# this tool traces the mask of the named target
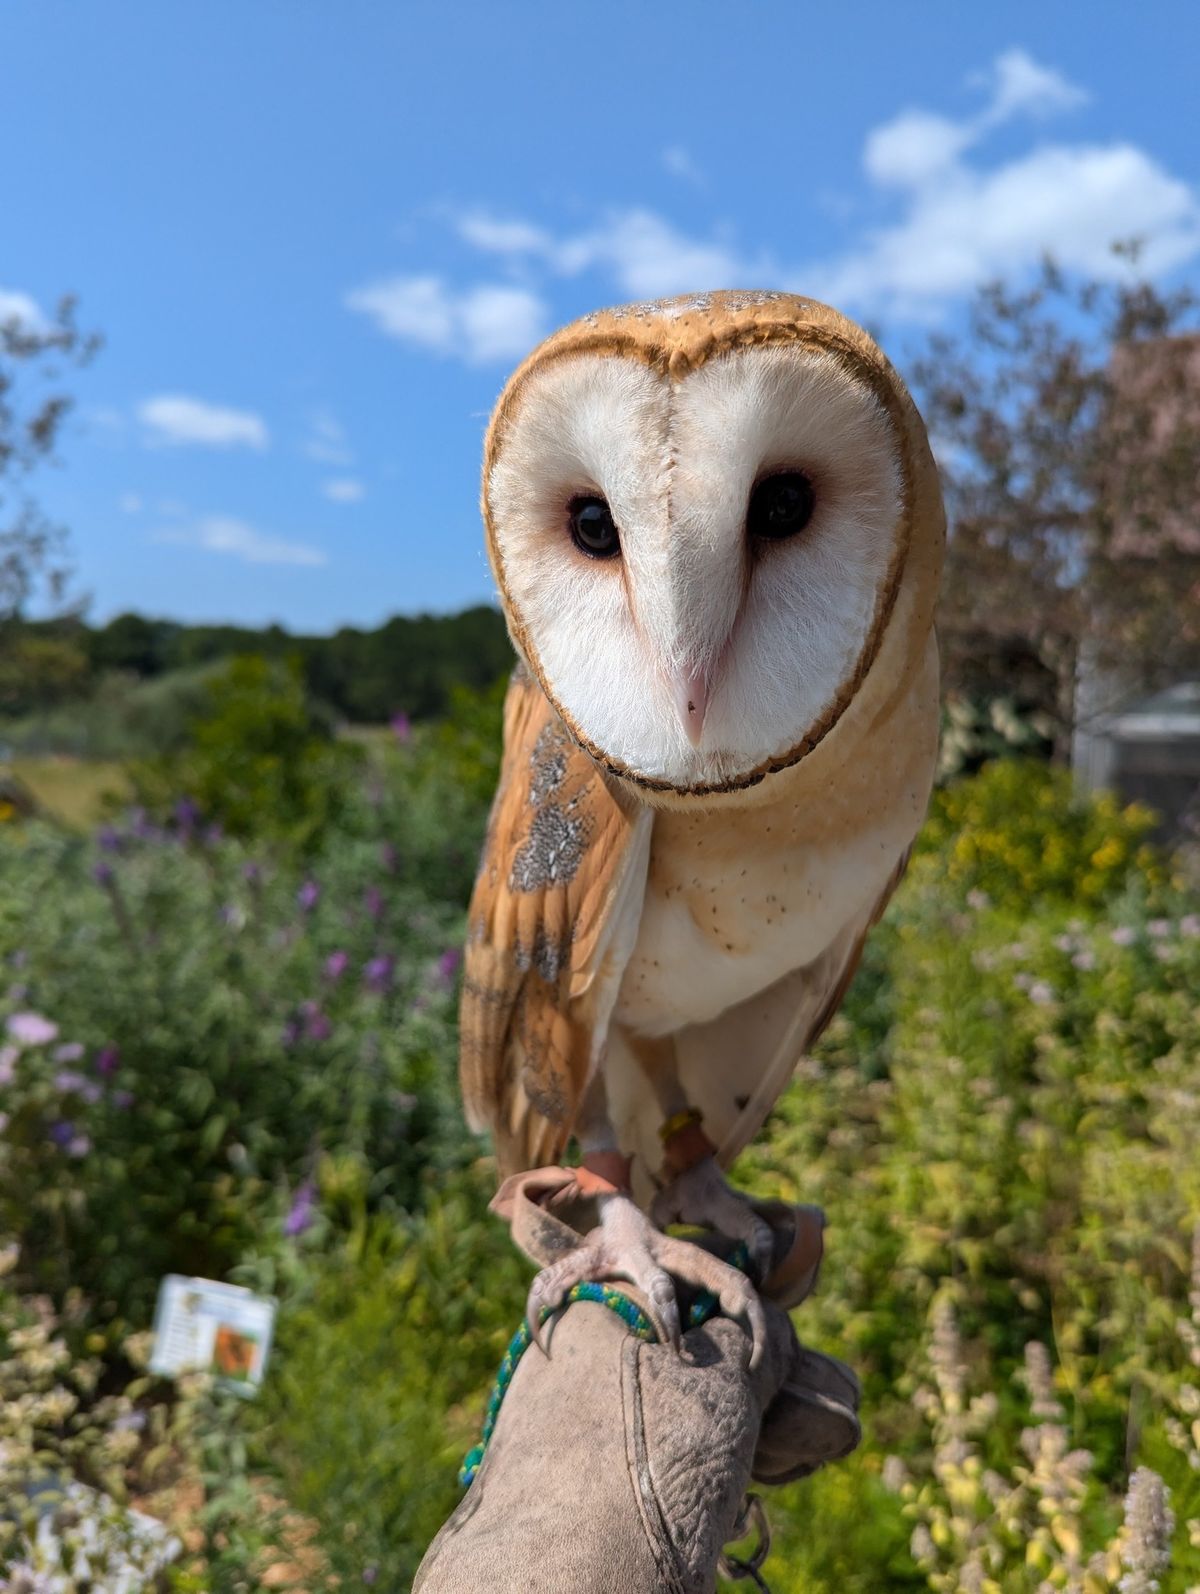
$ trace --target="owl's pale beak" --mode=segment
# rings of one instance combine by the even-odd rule
[[[694,747],[700,745],[708,699],[708,683],[704,672],[697,670],[684,670],[674,676],[673,685],[676,707],[685,732]]]

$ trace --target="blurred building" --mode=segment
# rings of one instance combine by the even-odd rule
[[[1090,703],[1081,701],[1086,685],[1081,681],[1080,711],[1073,741],[1073,765],[1082,784],[1089,790],[1107,787],[1127,801],[1137,801],[1159,813],[1164,830],[1171,839],[1200,834],[1200,681],[1186,681],[1132,700],[1099,700],[1094,686]]]

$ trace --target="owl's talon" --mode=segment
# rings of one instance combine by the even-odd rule
[[[748,1198],[729,1185],[712,1156],[704,1158],[676,1177],[658,1193],[651,1208],[654,1221],[662,1226],[678,1222],[705,1228],[746,1245],[757,1282],[761,1283],[771,1271],[774,1258],[775,1236],[770,1226],[754,1210]]]
[[[545,1355],[549,1354],[549,1320],[545,1326],[544,1339],[542,1317],[544,1312],[554,1312],[574,1285],[596,1275],[594,1271],[595,1264],[588,1247],[581,1246],[560,1258],[537,1274],[529,1290],[526,1307],[526,1321],[533,1344]]]
[[[766,1338],[765,1316],[753,1285],[746,1276],[717,1257],[685,1240],[662,1234],[625,1194],[617,1194],[601,1200],[601,1225],[578,1246],[542,1270],[533,1281],[527,1300],[526,1319],[532,1341],[548,1355],[549,1323],[542,1325],[542,1314],[556,1311],[575,1284],[587,1281],[629,1280],[639,1291],[659,1341],[679,1352],[682,1347],[682,1322],[673,1276],[716,1297],[727,1316],[743,1322],[752,1340],[749,1367],[757,1367]]]

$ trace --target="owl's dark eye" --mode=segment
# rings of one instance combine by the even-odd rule
[[[747,531],[750,535],[778,541],[795,535],[807,526],[812,516],[815,501],[812,485],[806,476],[796,471],[771,476],[760,482],[752,492],[747,513]]]
[[[596,496],[580,496],[572,499],[568,507],[570,532],[575,545],[590,557],[598,559],[612,558],[620,553],[620,537],[609,507],[604,499]]]

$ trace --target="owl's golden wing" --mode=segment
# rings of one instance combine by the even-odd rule
[[[572,740],[539,686],[519,669],[505,698],[503,763],[469,915],[460,1021],[460,1082],[471,1127],[492,1131],[502,1176],[561,1158],[600,1052],[620,979],[635,939],[645,886],[652,815],[613,783]]]

